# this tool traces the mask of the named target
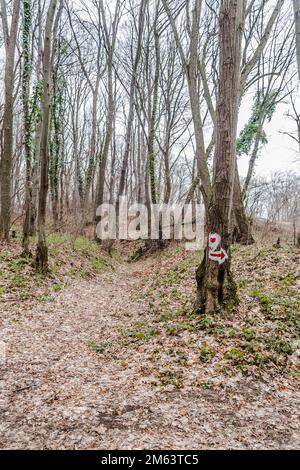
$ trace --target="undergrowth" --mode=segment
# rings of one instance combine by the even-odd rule
[[[12,241],[10,245],[0,246],[0,301],[4,302],[8,302],[20,300],[29,300],[33,298],[43,301],[51,301],[63,288],[71,279],[78,278],[92,278],[110,266],[107,256],[102,253],[99,245],[94,241],[82,236],[75,237],[71,235],[65,234],[54,233],[47,236],[49,254],[49,273],[45,276],[35,272],[34,263],[34,258],[26,257],[22,257],[22,249],[20,241]],[[32,242],[32,250],[34,253],[34,242]]]

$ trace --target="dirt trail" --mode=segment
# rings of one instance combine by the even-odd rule
[[[300,447],[297,431],[299,420],[295,414],[298,398],[286,392],[275,391],[268,385],[238,382],[234,378],[216,391],[194,388],[156,387],[141,374],[145,352],[142,345],[131,354],[130,347],[115,349],[109,356],[94,353],[90,346],[91,341],[118,340],[118,327],[126,325],[130,321],[144,318],[147,307],[140,293],[157,274],[157,264],[149,259],[139,263],[118,265],[114,271],[104,273],[94,280],[78,280],[58,294],[55,302],[40,303],[31,307],[11,306],[10,311],[0,310],[1,332],[7,346],[7,359],[0,376],[1,397],[0,448],[52,449],[159,448],[245,448],[276,447],[291,448]]]

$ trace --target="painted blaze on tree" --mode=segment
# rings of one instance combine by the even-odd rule
[[[217,104],[216,131],[216,145],[212,194],[209,205],[207,220],[207,230],[209,234],[203,260],[197,271],[196,277],[197,281],[197,308],[208,313],[215,312],[223,302],[231,306],[236,302],[236,291],[230,268],[230,245],[231,241],[230,222],[233,200],[233,194],[236,158],[236,145],[238,102],[238,95],[240,80],[241,41],[245,17],[245,1],[233,0],[222,0],[220,5],[219,20],[219,78]],[[217,246],[221,245],[224,252],[220,251],[219,256],[214,256],[210,244],[218,242]],[[211,243],[210,238],[217,238]]]

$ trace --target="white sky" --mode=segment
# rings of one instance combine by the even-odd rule
[[[264,126],[268,141],[262,148],[256,164],[255,171],[255,175],[269,176],[272,172],[279,171],[293,171],[300,174],[300,158],[299,149],[296,142],[288,136],[280,133],[282,131],[291,133],[296,132],[296,124],[290,119],[284,115],[290,107],[289,103],[283,103],[278,105],[271,121]],[[239,130],[242,128],[249,118],[251,112],[252,102],[243,104],[239,116]],[[248,157],[244,155],[238,158],[239,171],[241,176],[246,176],[248,164]]]
[[[256,163],[255,170],[255,175],[267,176],[276,171],[292,171],[300,174],[300,154],[298,146],[296,142],[288,136],[280,133],[280,131],[292,132],[296,132],[296,127],[294,122],[285,116],[285,114],[291,106],[287,98],[286,103],[282,103],[277,106],[274,114],[270,123],[265,124],[264,129],[267,135],[268,143],[261,148],[261,151]],[[241,130],[251,115],[253,100],[253,95],[249,95],[248,97],[244,97],[239,114],[239,131]],[[246,176],[249,158],[245,155],[238,158],[239,171],[241,176]],[[4,53],[3,48],[0,48],[0,68],[2,69],[3,65]],[[296,109],[300,110],[300,92]],[[1,79],[0,86],[0,97],[2,94],[3,83]],[[0,74],[2,77],[3,69]]]

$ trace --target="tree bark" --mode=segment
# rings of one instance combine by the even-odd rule
[[[51,58],[52,36],[52,31],[57,3],[57,0],[51,0],[48,10],[45,29],[44,42],[43,67],[43,87],[42,110],[43,114],[41,131],[40,154],[40,187],[38,209],[38,240],[36,252],[36,269],[41,272],[47,272],[48,268],[48,250],[46,236],[46,205],[48,189],[49,148],[49,128],[50,114],[51,92]]]
[[[220,5],[219,22],[219,78],[217,104],[216,129],[216,144],[213,185],[207,220],[208,233],[216,233],[220,235],[222,248],[227,252],[228,257],[223,264],[209,258],[209,236],[203,261],[196,273],[197,287],[197,307],[203,309],[207,313],[216,312],[222,303],[235,301],[235,289],[230,268],[230,247],[231,241],[230,224],[233,201],[233,195],[235,175],[236,155],[236,142],[238,107],[238,94],[240,79],[241,44],[245,15],[245,1],[235,0],[222,0]]]
[[[156,130],[156,124],[158,100],[158,92],[160,73],[160,51],[159,36],[157,30],[158,5],[157,3],[157,8],[156,17],[154,21],[154,30],[155,52],[155,71],[153,85],[153,90],[152,107],[149,126],[148,145],[149,177],[150,175],[150,185],[151,203],[156,205],[157,201],[156,174],[156,157],[154,147],[155,136]]]
[[[99,163],[99,177],[96,201],[96,207],[100,206],[104,201],[104,194],[105,174],[108,156],[112,138],[114,117],[115,113],[115,102],[113,86],[113,62],[119,19],[119,13],[120,3],[118,0],[115,7],[115,14],[112,29],[112,37],[110,37],[109,31],[107,25],[103,1],[99,0],[99,7],[103,24],[104,34],[106,44],[107,58],[107,98],[106,121],[106,129],[104,143]]]
[[[15,0],[13,4],[13,8],[11,25],[9,33],[7,18],[5,1],[1,0],[1,13],[6,55],[4,81],[4,97],[5,101],[4,105],[3,126],[3,146],[1,160],[1,204],[0,227],[0,233],[5,241],[9,242],[9,235],[11,211],[11,193],[12,169],[13,147],[13,114],[14,98],[13,94],[14,88],[14,78],[15,74],[14,69],[16,44],[19,18],[20,8],[20,0]]]
[[[244,206],[240,180],[236,165],[235,171],[234,192],[233,204],[232,221],[232,241],[238,243],[242,245],[250,245],[256,242],[255,241],[252,235],[252,228],[249,220],[246,214],[245,208]]]
[[[23,254],[32,256],[29,247],[29,241],[31,221],[32,197],[32,122],[29,104],[30,94],[30,82],[32,65],[31,62],[30,39],[31,21],[32,12],[31,9],[31,0],[23,0],[23,30],[22,35],[23,57],[22,80],[22,91],[23,113],[24,144],[24,148],[26,165],[26,175],[25,216],[23,226]]]
[[[142,0],[140,4],[139,12],[138,27],[138,33],[137,46],[135,54],[134,63],[132,72],[132,76],[130,85],[129,100],[129,111],[127,120],[127,124],[125,138],[125,145],[121,169],[121,173],[118,192],[118,197],[116,203],[117,212],[118,214],[119,202],[119,197],[123,195],[124,193],[126,179],[126,175],[129,157],[130,145],[131,138],[132,128],[134,117],[134,101],[136,82],[136,77],[141,54],[142,40],[145,12],[146,1]]]
[[[294,14],[295,27],[296,43],[296,52],[298,71],[298,77],[300,81],[300,0],[293,0]]]
[[[198,43],[200,27],[201,0],[195,0],[192,16],[193,18],[190,38],[189,55],[189,60],[187,60],[185,53],[183,49],[173,16],[170,10],[167,0],[162,0],[163,5],[169,19],[173,31],[181,62],[187,78],[188,90],[194,129],[196,149],[197,159],[197,165],[198,175],[201,180],[201,190],[206,211],[208,210],[209,202],[211,195],[211,186],[204,141],[203,124],[200,111],[200,106],[197,73],[198,75]]]

